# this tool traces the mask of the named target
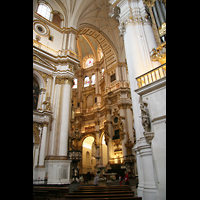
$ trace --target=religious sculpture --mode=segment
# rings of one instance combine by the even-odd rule
[[[145,132],[149,132],[150,130],[150,121],[149,112],[147,108],[147,104],[143,102],[141,102],[140,105],[141,113],[142,121],[142,125],[145,131]]]

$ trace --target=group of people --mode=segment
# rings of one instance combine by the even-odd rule
[[[125,181],[125,185],[129,185],[129,178],[127,172],[126,174],[126,170],[125,173],[124,171],[125,175],[123,179]],[[97,173],[95,175],[94,182],[94,186],[98,186],[99,184],[99,177]],[[119,182],[121,186],[122,184],[122,178],[123,177],[119,176]]]

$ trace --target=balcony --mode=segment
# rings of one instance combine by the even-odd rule
[[[33,39],[33,45],[51,54],[55,56],[65,56],[69,55],[73,57],[74,58],[79,59],[79,56],[77,54],[70,50],[62,50],[62,51],[60,50],[56,51],[53,49]]]
[[[138,88],[142,87],[151,83],[160,79],[164,77],[166,77],[166,64],[166,63],[159,66],[158,67],[151,70],[144,74],[143,74],[140,76],[136,78],[138,86]]]

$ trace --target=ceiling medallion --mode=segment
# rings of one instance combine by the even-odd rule
[[[44,36],[45,37],[49,35],[50,33],[48,26],[42,22],[38,20],[34,20],[33,23],[33,30],[38,34],[41,36]]]

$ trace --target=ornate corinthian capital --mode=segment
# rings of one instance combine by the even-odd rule
[[[69,77],[63,76],[58,76],[57,78],[56,76],[55,83],[58,84],[69,84],[73,85],[73,79]]]
[[[157,0],[143,0],[144,1],[142,2],[148,6],[153,6],[155,1]]]
[[[132,24],[136,25],[139,24],[144,25],[150,23],[149,19],[148,18],[148,14],[146,13],[144,5],[142,5],[137,2],[133,3],[133,1],[124,0],[120,0],[117,5],[120,9],[120,15],[119,20],[120,24],[118,27],[120,31],[120,34],[118,35],[122,36],[124,35],[126,28],[126,27],[128,24]]]
[[[123,37],[126,29],[125,28],[125,23],[123,22],[122,21],[118,27],[120,32],[119,36],[122,36]]]

